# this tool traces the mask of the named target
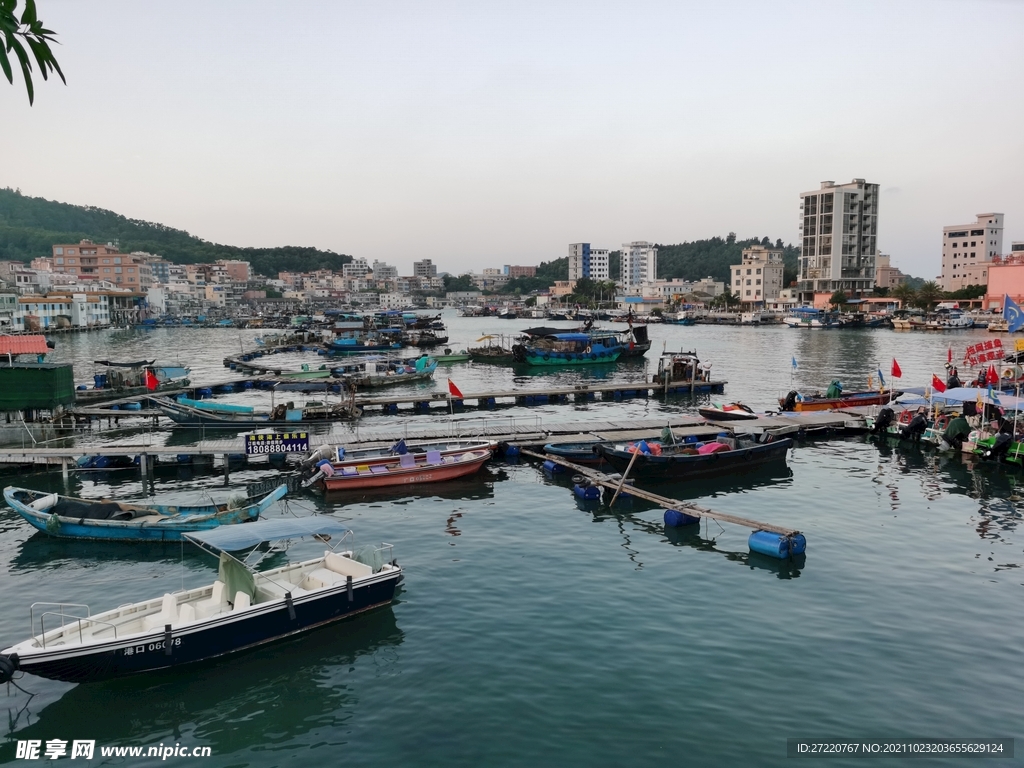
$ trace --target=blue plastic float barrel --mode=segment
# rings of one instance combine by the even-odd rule
[[[576,497],[586,500],[593,500],[600,499],[601,491],[599,487],[590,485],[586,486],[579,484],[575,484],[573,490]]]
[[[546,472],[552,474],[559,474],[565,472],[565,468],[559,464],[551,460],[545,460],[541,468]]]
[[[664,522],[666,526],[673,527],[679,527],[699,523],[701,519],[697,516],[693,516],[677,510],[667,509],[664,513]]]
[[[504,454],[505,458],[518,458],[520,455],[520,447],[515,445],[509,445],[504,449]]]
[[[131,402],[124,404],[123,409],[131,411],[140,411],[142,406],[140,402]]]
[[[784,559],[792,555],[804,554],[806,548],[806,538],[800,534],[796,534],[791,537],[781,534],[764,531],[755,531],[748,537],[748,545],[750,550],[773,558]]]
[[[212,389],[208,388],[201,388],[196,390],[197,399],[209,398],[213,395]]]

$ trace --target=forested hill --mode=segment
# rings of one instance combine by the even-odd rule
[[[323,268],[339,270],[352,256],[307,247],[245,248],[210,243],[184,231],[160,224],[131,219],[108,210],[85,206],[79,206],[26,196],[15,190],[0,188],[0,258],[26,261],[51,254],[51,245],[58,243],[76,243],[82,239],[103,243],[115,241],[122,252],[142,251],[160,255],[174,263],[212,262],[217,259],[242,259],[250,262],[255,273],[275,277],[278,271],[307,271]]]

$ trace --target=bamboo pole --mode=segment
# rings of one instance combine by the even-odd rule
[[[617,499],[626,481],[628,475],[636,459],[640,452],[639,448],[635,448],[634,452],[617,488],[616,489],[610,502],[608,507],[612,507]]]

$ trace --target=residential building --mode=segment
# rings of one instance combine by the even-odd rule
[[[227,277],[228,281],[233,282],[245,283],[252,279],[252,272],[250,262],[242,260],[232,259],[231,260],[219,259],[215,263],[224,269]]]
[[[536,266],[519,266],[505,265],[504,270],[504,274],[508,275],[510,279],[514,279],[522,277],[535,277],[537,268]]]
[[[342,272],[344,277],[364,277],[370,270],[368,262],[363,258],[354,258],[351,262],[343,265]]]
[[[592,249],[589,243],[570,244],[568,254],[569,280],[574,281],[583,278],[599,281],[610,279],[609,264],[609,251],[605,249]]]
[[[876,254],[876,266],[875,287],[890,290],[904,283],[907,276],[902,273],[900,269],[891,266],[891,256],[879,253]]]
[[[431,259],[425,259],[423,260],[413,262],[413,275],[417,277],[433,278],[437,276],[437,267],[433,264]]]
[[[943,227],[942,257],[942,271],[938,281],[944,291],[956,291],[971,285],[987,285],[988,266],[994,257],[1002,254],[1002,243],[1004,215],[1000,213],[982,213],[976,215],[976,222],[968,224]]]
[[[742,250],[740,265],[731,265],[731,290],[733,295],[739,297],[741,303],[753,306],[763,306],[766,302],[776,300],[783,287],[783,269],[782,250],[770,248],[760,245],[754,245]]]
[[[849,297],[857,298],[871,293],[875,282],[875,255],[877,251],[877,230],[879,186],[855,178],[851,183],[838,185],[831,181],[822,182],[819,190],[800,194],[800,228],[802,235],[802,247],[799,262],[799,294],[802,301],[814,301],[814,294],[831,294],[838,290],[845,291]]]
[[[575,280],[568,280],[566,281],[555,281],[554,285],[549,289],[551,297],[557,299],[572,294],[575,287]]]
[[[377,280],[394,280],[398,278],[398,268],[379,261],[375,260],[372,266],[373,277]]]
[[[645,241],[636,241],[623,244],[620,253],[620,285],[626,289],[642,285],[647,282],[654,282],[657,277],[657,249]]]
[[[112,242],[102,246],[89,240],[83,240],[76,244],[58,244],[52,246],[53,273],[74,275],[79,281],[86,282],[98,280],[107,281],[135,292],[142,290],[144,279],[144,268],[145,258],[132,254],[122,254]],[[149,253],[144,257],[152,257]]]

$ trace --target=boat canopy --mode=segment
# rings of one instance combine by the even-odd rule
[[[325,516],[311,516],[303,518],[283,518],[255,521],[242,524],[223,526],[209,530],[185,533],[184,536],[195,543],[222,551],[236,551],[253,547],[265,542],[270,542],[316,535],[343,536],[351,530],[338,521]]]
[[[121,363],[102,360],[104,361],[94,361],[94,364],[112,367],[139,368],[154,365],[155,361],[142,361],[125,363]]]
[[[925,399],[925,387],[913,387],[904,389],[904,394],[896,399],[899,404],[907,406],[918,405],[927,405],[931,403],[948,404],[954,405],[970,401],[976,401],[980,398],[983,403],[998,405],[1009,410],[1024,410],[1024,398],[1020,398],[1007,394],[993,391],[994,396],[990,396],[988,389],[965,387],[948,389],[944,392],[931,391],[930,399]]]

